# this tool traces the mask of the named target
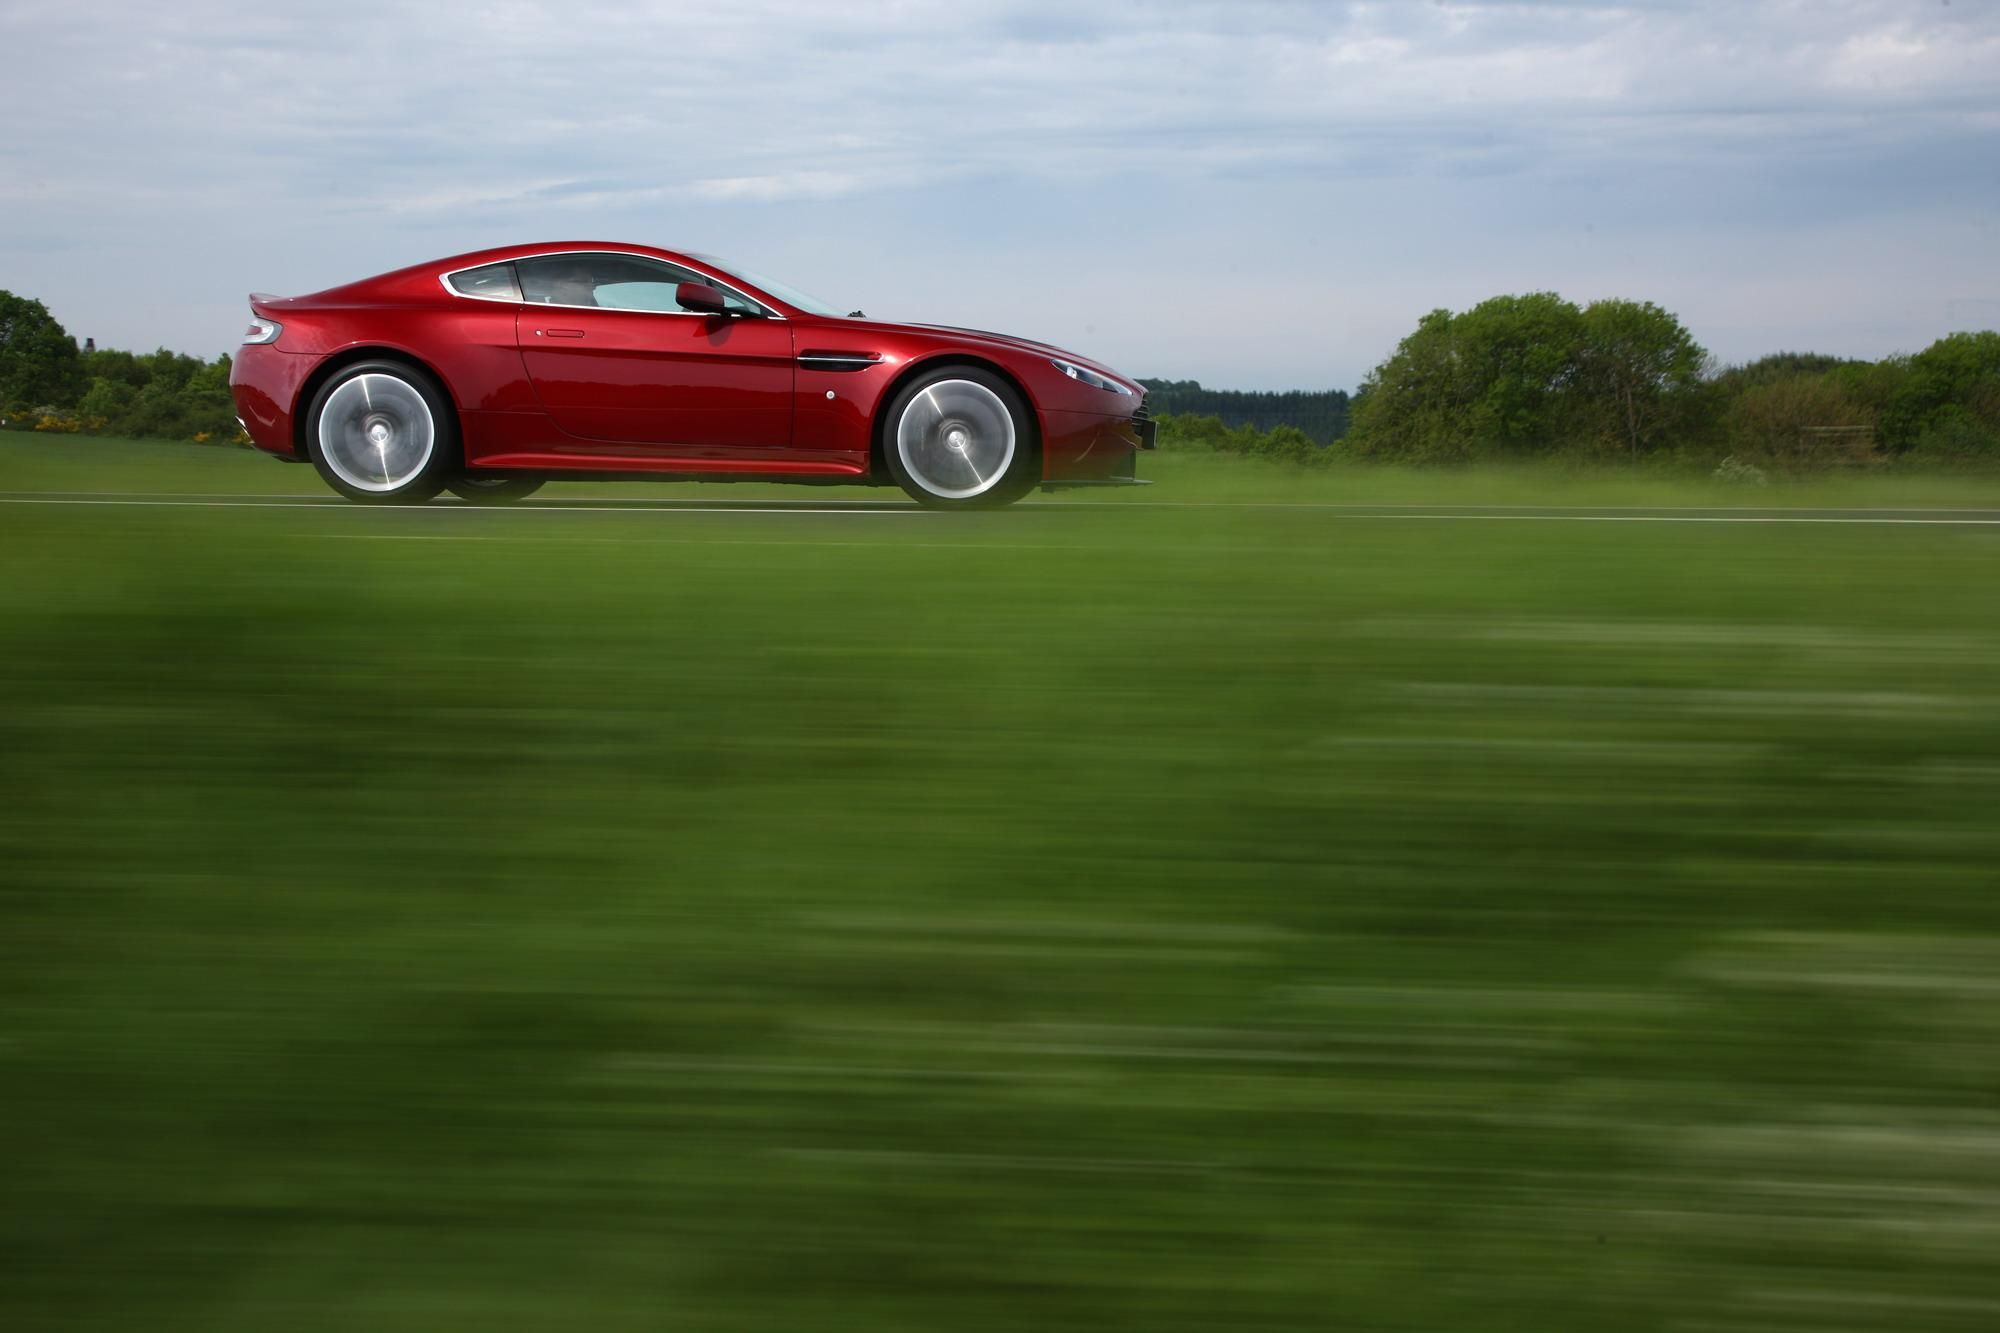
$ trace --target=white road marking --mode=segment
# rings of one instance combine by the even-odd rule
[[[1044,513],[1077,509],[1285,509],[1322,512],[1339,517],[1376,520],[1724,524],[1782,524],[2000,527],[2000,508],[1800,507],[1794,512],[1781,508],[1742,506],[1643,506],[1415,505],[1272,502],[1069,501],[1025,503],[1018,511]],[[860,501],[831,504],[780,501],[750,502],[717,499],[580,497],[559,503],[529,501],[503,506],[462,504],[356,506],[337,497],[299,494],[237,496],[220,493],[0,492],[0,504],[126,507],[295,508],[354,512],[443,514],[602,513],[660,514],[668,513],[934,516],[938,512],[894,501]]]
[[[694,512],[671,505],[624,508],[565,505],[536,505],[529,508],[463,504],[426,506],[414,505],[351,505],[343,502],[323,503],[281,499],[179,499],[33,498],[0,495],[0,504],[30,505],[35,504],[112,507],[142,507],[279,508],[403,514],[559,512],[654,514],[670,512]],[[897,509],[866,509],[852,506],[812,507],[792,506],[708,508],[698,512],[719,514],[809,514],[883,516],[916,516],[935,512],[919,508]]]
[[[941,542],[706,539],[655,538],[635,542],[629,538],[562,535],[378,534],[344,533],[320,534],[285,534],[303,540],[423,541],[470,543],[480,542],[510,544],[584,544],[672,546],[843,547],[854,548],[959,550],[1072,551],[1105,552],[1115,548],[1099,545],[1039,543],[995,543]],[[1291,548],[1261,547],[1257,548],[1229,548],[1232,552],[1277,553]],[[1211,553],[1219,548],[1202,548]]]
[[[1160,508],[1284,508],[1362,511],[1460,511],[1607,512],[1756,514],[1794,511],[1805,513],[1908,514],[1972,514],[2000,516],[2000,507],[1948,507],[1877,505],[1862,506],[1762,505],[1713,506],[1617,504],[1592,505],[1480,503],[1217,501],[1080,501],[1031,502],[1037,507]]]
[[[1738,516],[1662,514],[1514,513],[1475,513],[1414,512],[1410,513],[1373,513],[1344,515],[1348,517],[1387,520],[1522,521],[1620,523],[1894,525],[1936,526],[2000,526],[2000,517],[1971,519],[1896,517],[1848,517]]]
[[[325,491],[306,493],[180,492],[134,491],[83,491],[37,490],[0,492],[0,497],[28,499],[53,498],[143,498],[185,500],[199,499],[294,500],[346,504],[341,498]]]
[[[1045,510],[1081,508],[1279,508],[1357,512],[1388,511],[1579,513],[1707,514],[1877,516],[1904,515],[1974,515],[2000,519],[2000,506],[1857,505],[1711,505],[1565,504],[1267,501],[1158,501],[1024,500],[1016,509]],[[35,500],[55,498],[160,500],[301,501],[329,507],[352,507],[351,502],[326,491],[272,493],[105,490],[38,490],[0,491],[0,498]],[[736,507],[748,505],[789,509],[826,507],[823,501],[787,500],[747,500],[708,496],[563,496],[560,503],[531,499],[503,508],[526,509],[559,507]],[[838,508],[881,508],[909,512],[915,507],[901,499],[861,499],[839,502]],[[432,508],[475,508],[448,498]]]
[[[1567,504],[1268,501],[1094,501],[1080,500],[1027,500],[1015,507],[1031,509],[1094,508],[1287,508],[1344,511],[1459,511],[1608,512],[1762,514],[1808,513],[1890,515],[1979,515],[2000,518],[2000,506],[1850,505],[1701,505]],[[0,492],[0,498],[126,498],[137,499],[298,500],[344,508],[351,503],[327,491],[273,493],[39,489]],[[561,503],[572,506],[695,506],[727,507],[760,502],[718,497],[654,496],[564,496]],[[912,507],[900,499],[842,501],[841,507]],[[797,500],[769,500],[767,505],[791,508],[811,507],[825,502]],[[543,502],[530,499],[512,507],[533,509]],[[441,507],[464,507],[448,499]]]

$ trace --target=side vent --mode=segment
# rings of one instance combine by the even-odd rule
[[[878,353],[829,350],[806,350],[798,353],[797,362],[802,369],[841,373],[866,370],[880,363],[881,357]]]

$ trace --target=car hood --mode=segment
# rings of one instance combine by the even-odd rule
[[[1056,357],[1128,384],[1141,394],[1145,389],[1129,376],[1090,358],[1050,344],[1006,334],[957,326],[913,323],[894,323],[870,320],[866,322],[884,329],[928,336],[952,335],[957,339],[969,340],[1014,350]]]

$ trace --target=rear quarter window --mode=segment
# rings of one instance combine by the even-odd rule
[[[459,294],[471,297],[513,301],[520,301],[522,297],[512,263],[503,262],[453,273],[447,279],[448,286]]]

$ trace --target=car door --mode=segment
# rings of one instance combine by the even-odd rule
[[[795,366],[790,323],[749,298],[733,293],[729,315],[683,311],[674,294],[680,282],[714,280],[649,256],[589,251],[516,260],[524,305],[517,323],[517,340],[536,395],[556,426],[576,443],[567,452],[700,458],[783,457],[791,447]]]

